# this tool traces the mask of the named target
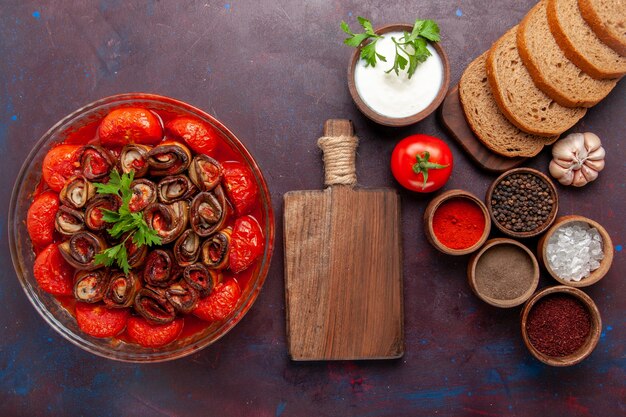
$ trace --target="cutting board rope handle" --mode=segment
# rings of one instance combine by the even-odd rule
[[[322,149],[325,168],[325,186],[340,185],[354,186],[357,182],[356,171],[356,150],[358,146],[358,138],[353,135],[353,129],[350,120],[327,120],[324,129],[325,136],[318,138],[318,146]],[[343,127],[338,130],[338,126]],[[346,134],[336,134],[341,132]]]

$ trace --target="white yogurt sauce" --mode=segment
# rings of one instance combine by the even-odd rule
[[[365,61],[361,59],[357,62],[354,73],[356,89],[359,95],[368,107],[381,115],[393,118],[401,118],[411,116],[425,109],[436,97],[442,84],[444,71],[442,61],[436,50],[429,43],[427,47],[432,55],[424,62],[419,64],[413,76],[409,79],[406,70],[400,72],[399,76],[393,71],[386,73],[393,65],[395,54],[395,47],[391,38],[395,37],[397,41],[403,36],[403,32],[388,32],[376,44],[376,52],[386,57],[387,63],[378,60],[375,67],[365,66]]]

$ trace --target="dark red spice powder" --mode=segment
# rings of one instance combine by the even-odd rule
[[[481,208],[474,202],[466,198],[453,198],[441,204],[436,210],[433,217],[433,231],[438,241],[445,246],[451,249],[465,249],[470,247],[479,241],[483,233],[485,226],[485,217]]]
[[[540,352],[546,355],[554,357],[563,357],[573,354],[584,345],[591,331],[591,317],[586,307],[576,298],[566,295],[552,295],[543,298],[533,306],[528,316],[526,325],[527,333],[532,345]]]

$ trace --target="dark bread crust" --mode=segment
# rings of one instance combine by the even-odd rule
[[[493,44],[489,51],[486,65],[488,78],[494,98],[500,109],[510,122],[525,132],[541,136],[552,136],[559,135],[571,127],[586,114],[586,108],[581,107],[571,108],[561,106],[536,87],[517,50],[516,39],[517,25],[507,32],[497,41]]]
[[[547,0],[547,11],[550,30],[556,41],[567,57],[571,61],[589,75],[598,79],[609,79],[618,78],[626,74],[626,59],[618,54],[599,39],[587,24],[583,18],[578,7],[578,0]],[[584,39],[575,43],[573,36]],[[575,10],[566,11],[567,8],[573,9],[575,5]]]
[[[486,75],[486,60],[487,52],[485,52],[468,65],[461,77],[459,84],[459,96],[467,122],[478,139],[490,150],[500,155],[508,157],[532,157],[539,153],[545,145],[553,142],[557,137],[549,138],[528,134],[520,130],[516,126],[512,125],[500,111],[494,100]]]
[[[547,20],[546,1],[541,1],[530,10],[519,26],[516,39],[519,54],[524,64],[528,70],[536,86],[560,105],[568,107],[590,107],[596,104],[609,94],[616,84],[618,80],[598,80],[591,77],[576,66],[566,57],[552,36]]]
[[[606,7],[612,8],[610,17],[619,21],[609,23],[601,15],[597,7],[601,5],[597,3],[604,3],[606,6],[606,0],[578,0],[578,4],[582,15],[585,20],[599,39],[615,51],[622,56],[626,56],[626,26],[626,3],[614,0],[612,4]],[[624,28],[620,34],[620,27]],[[618,9],[621,4],[622,10]]]

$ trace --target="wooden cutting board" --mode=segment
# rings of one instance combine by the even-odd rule
[[[512,158],[503,157],[489,150],[473,133],[465,118],[458,92],[458,85],[450,89],[440,109],[440,117],[443,124],[454,138],[470,156],[473,161],[483,169],[493,172],[500,173],[518,166],[528,159],[520,157]]]
[[[400,225],[400,199],[394,189],[364,189],[354,188],[356,181],[354,161],[357,143],[350,120],[327,120],[324,126],[324,138],[320,138],[326,169],[326,190],[287,192],[284,197],[285,285],[288,345],[290,357],[295,361],[316,360],[386,359],[402,357],[404,348],[403,335],[402,255]]]

